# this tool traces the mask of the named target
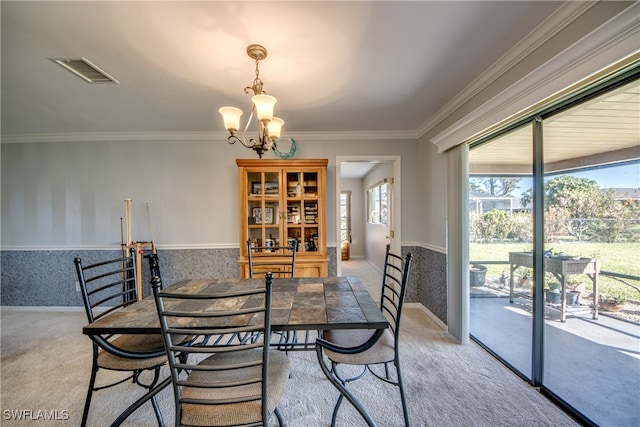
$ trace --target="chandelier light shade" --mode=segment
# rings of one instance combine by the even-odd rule
[[[255,106],[257,116],[260,121],[268,123],[272,120],[273,116],[273,112],[274,106],[277,101],[275,97],[268,95],[261,94],[263,95],[256,95],[251,98]]]
[[[227,106],[219,109],[219,112],[222,114],[225,128],[230,131],[232,135],[239,129],[240,121],[241,117],[243,113],[241,109],[234,107]]]
[[[274,117],[269,123],[268,128],[268,132],[270,139],[274,142],[278,139],[280,138],[281,131],[282,127],[284,124],[284,120],[281,119],[277,117]]]
[[[256,66],[255,70],[256,76],[252,85],[245,88],[245,94],[253,93],[251,112],[241,137],[236,134],[240,128],[241,117],[244,113],[241,109],[230,106],[221,107],[219,111],[223,118],[225,128],[230,132],[227,143],[232,144],[239,142],[244,146],[253,150],[262,158],[263,154],[271,149],[277,151],[276,142],[280,137],[284,120],[273,116],[274,106],[277,101],[276,97],[266,94],[263,88],[264,84],[259,76],[259,61],[266,58],[267,52],[265,48],[255,43],[247,47],[247,55],[255,60]],[[250,138],[247,142],[246,133],[255,114],[258,127],[258,133],[256,138]]]

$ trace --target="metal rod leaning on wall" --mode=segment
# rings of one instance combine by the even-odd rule
[[[152,254],[157,254],[156,250],[153,226],[149,203],[147,201],[146,205],[148,222],[151,238],[151,250]]]
[[[124,258],[126,253],[126,247],[124,239],[124,238],[123,217],[120,217],[120,234],[121,242],[120,247],[121,245],[121,258]]]
[[[122,292],[126,292],[125,285],[127,283],[125,275],[126,267],[125,263],[126,247],[124,239],[123,217],[120,217],[120,235],[121,241],[120,245],[121,247],[122,269]],[[124,299],[126,299],[126,293]],[[125,302],[127,301],[122,301]]]
[[[132,199],[130,198],[126,198],[124,199],[125,203],[125,214],[126,236],[126,246],[130,246],[132,242],[131,235],[131,205]]]

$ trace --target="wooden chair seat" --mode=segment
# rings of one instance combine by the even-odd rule
[[[231,388],[184,388],[183,399],[210,400],[217,401],[249,396],[254,396],[255,400],[248,402],[223,404],[214,406],[183,404],[182,413],[182,422],[187,425],[200,426],[209,426],[218,425],[222,426],[241,425],[261,422],[262,417],[261,404],[262,391],[260,382],[249,385]],[[267,409],[269,413],[273,413],[284,394],[290,370],[289,360],[283,352],[271,350],[269,355]],[[249,378],[260,377],[260,367],[256,366],[250,368],[228,371],[194,372],[186,378],[186,383],[219,383],[232,382]],[[254,361],[262,358],[262,349],[254,349],[232,354],[217,353],[202,361],[199,365],[222,366],[227,364]]]

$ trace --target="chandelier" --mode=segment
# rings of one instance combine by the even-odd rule
[[[273,108],[277,101],[275,97],[266,94],[263,88],[263,83],[259,76],[259,62],[267,57],[267,51],[262,45],[252,44],[247,47],[247,55],[255,60],[255,78],[252,85],[243,90],[248,94],[253,92],[251,113],[241,138],[235,134],[240,127],[240,118],[244,112],[240,109],[229,105],[219,109],[224,121],[224,125],[230,134],[226,141],[230,144],[240,142],[243,146],[255,150],[261,159],[264,153],[270,149],[277,150],[276,142],[279,138],[284,121],[277,117],[273,117]],[[258,139],[250,138],[247,143],[246,136],[247,130],[255,113],[258,124]]]

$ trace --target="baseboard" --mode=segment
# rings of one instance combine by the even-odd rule
[[[0,311],[30,311],[53,312],[84,312],[84,307],[80,306],[0,306]]]
[[[448,329],[447,325],[443,322],[434,314],[422,304],[417,302],[415,303],[405,303],[405,307],[418,308],[422,311],[439,327],[444,331],[448,333]]]

